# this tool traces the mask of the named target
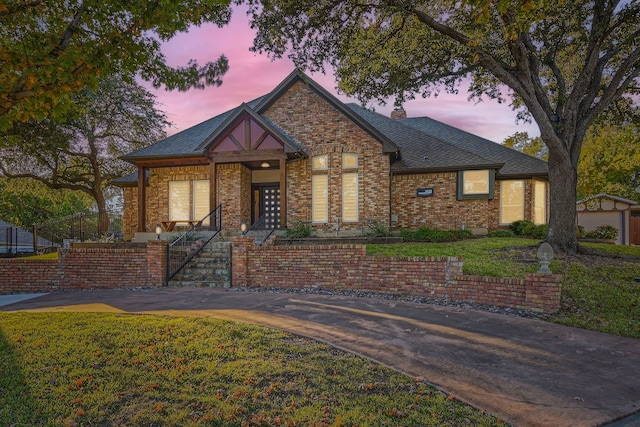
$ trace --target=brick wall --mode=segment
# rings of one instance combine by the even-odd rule
[[[0,259],[0,294],[16,293],[47,292],[58,290],[85,289],[101,289],[139,287],[152,287],[163,286],[166,281],[166,257],[168,243],[164,241],[149,241],[146,248],[122,249],[100,248],[84,248],[60,250],[58,260]]]
[[[398,223],[392,225],[397,229],[414,229],[424,226],[441,229],[461,229],[463,225],[466,229],[475,228],[485,228],[492,230],[503,227],[499,224],[500,202],[500,181],[496,179],[494,198],[490,200],[457,200],[457,172],[441,172],[435,173],[394,175],[392,179],[391,199],[392,203],[391,213],[398,216]],[[525,188],[524,207],[524,219],[534,220],[533,203],[533,179],[523,179]],[[417,188],[434,188],[434,197],[416,197]]]
[[[367,255],[364,245],[254,246],[251,238],[240,236],[233,238],[232,286],[248,287],[314,288],[330,290],[357,290],[436,298],[445,297],[457,300],[551,313],[559,310],[561,277],[556,275],[529,274],[525,279],[503,278],[462,275],[463,262],[459,257],[376,257]]]
[[[297,140],[303,142],[311,157],[325,154],[329,155],[329,169],[319,173],[327,173],[329,183],[328,224],[314,224],[314,229],[327,231],[333,229],[335,217],[342,218],[342,153],[353,153],[358,155],[358,170],[349,169],[348,172],[358,172],[359,185],[358,222],[340,222],[340,230],[360,230],[368,224],[370,220],[382,221],[388,224],[390,211],[389,204],[390,191],[389,184],[390,167],[388,155],[383,154],[381,143],[375,139],[301,82],[297,82],[265,112],[265,116],[274,122],[287,133]],[[287,166],[287,192],[289,224],[293,221],[311,221],[311,159],[290,162]]]

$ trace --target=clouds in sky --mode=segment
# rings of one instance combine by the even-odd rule
[[[156,96],[161,108],[175,126],[168,130],[169,134],[176,133],[271,91],[295,68],[289,59],[273,61],[265,55],[260,55],[249,51],[255,33],[250,28],[244,9],[235,10],[230,24],[222,28],[211,25],[192,28],[189,32],[177,36],[163,45],[163,52],[171,66],[185,65],[190,59],[196,59],[201,63],[213,60],[224,54],[229,59],[230,67],[221,86],[186,92],[168,92],[161,88],[156,90],[145,84]],[[467,100],[468,95],[462,91],[458,96],[442,93],[437,97],[408,101],[404,106],[409,117],[427,116],[499,143],[516,132],[526,131],[531,136],[540,135],[536,124],[515,124],[516,115],[508,105],[486,100],[478,104]],[[358,102],[343,95],[337,94],[334,75],[310,74],[313,79],[344,102]],[[376,111],[388,115],[393,108],[393,104],[376,107]]]

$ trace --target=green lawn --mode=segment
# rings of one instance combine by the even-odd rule
[[[550,264],[552,271],[563,275],[562,292],[563,310],[548,320],[557,323],[624,336],[640,338],[640,284],[633,279],[640,276],[640,247],[619,245],[584,243],[583,246],[600,254],[570,256],[560,256]],[[410,243],[394,245],[367,245],[367,252],[372,255],[391,256],[462,256],[464,260],[464,273],[469,274],[503,277],[524,277],[527,272],[535,272],[540,265],[533,261],[539,241],[521,238],[484,238],[447,243]]]
[[[0,425],[79,426],[83,425],[158,426],[443,426],[500,426],[504,423],[414,380],[369,361],[316,342],[271,329],[215,319],[102,313],[24,313],[0,313]]]

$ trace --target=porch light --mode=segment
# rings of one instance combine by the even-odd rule
[[[246,232],[247,228],[247,226],[246,221],[242,221],[240,229],[242,233]]]
[[[157,224],[155,228],[156,240],[160,240],[160,236],[163,230],[161,225],[159,224]]]
[[[270,163],[265,161],[266,162],[262,162],[261,165],[262,168],[266,168],[270,167]]]

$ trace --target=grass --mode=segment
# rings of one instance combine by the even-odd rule
[[[552,272],[563,275],[562,292],[562,310],[548,320],[556,323],[640,339],[640,284],[633,279],[640,276],[640,247],[604,244],[584,243],[584,247],[604,255],[580,255],[555,259],[551,264]],[[502,277],[524,277],[526,273],[537,271],[539,264],[531,261],[535,256],[537,240],[520,238],[486,238],[447,243],[435,243],[387,245],[367,245],[367,252],[373,255],[396,256],[462,256],[464,260],[463,271],[468,274]]]
[[[18,258],[20,259],[41,260],[57,260],[58,258],[58,252],[56,251],[52,252],[43,254],[24,257]]]
[[[0,313],[0,425],[80,426],[84,425],[209,426],[440,426],[500,426],[504,423],[426,385],[369,361],[316,342],[271,329],[214,319],[102,313],[24,313]]]

